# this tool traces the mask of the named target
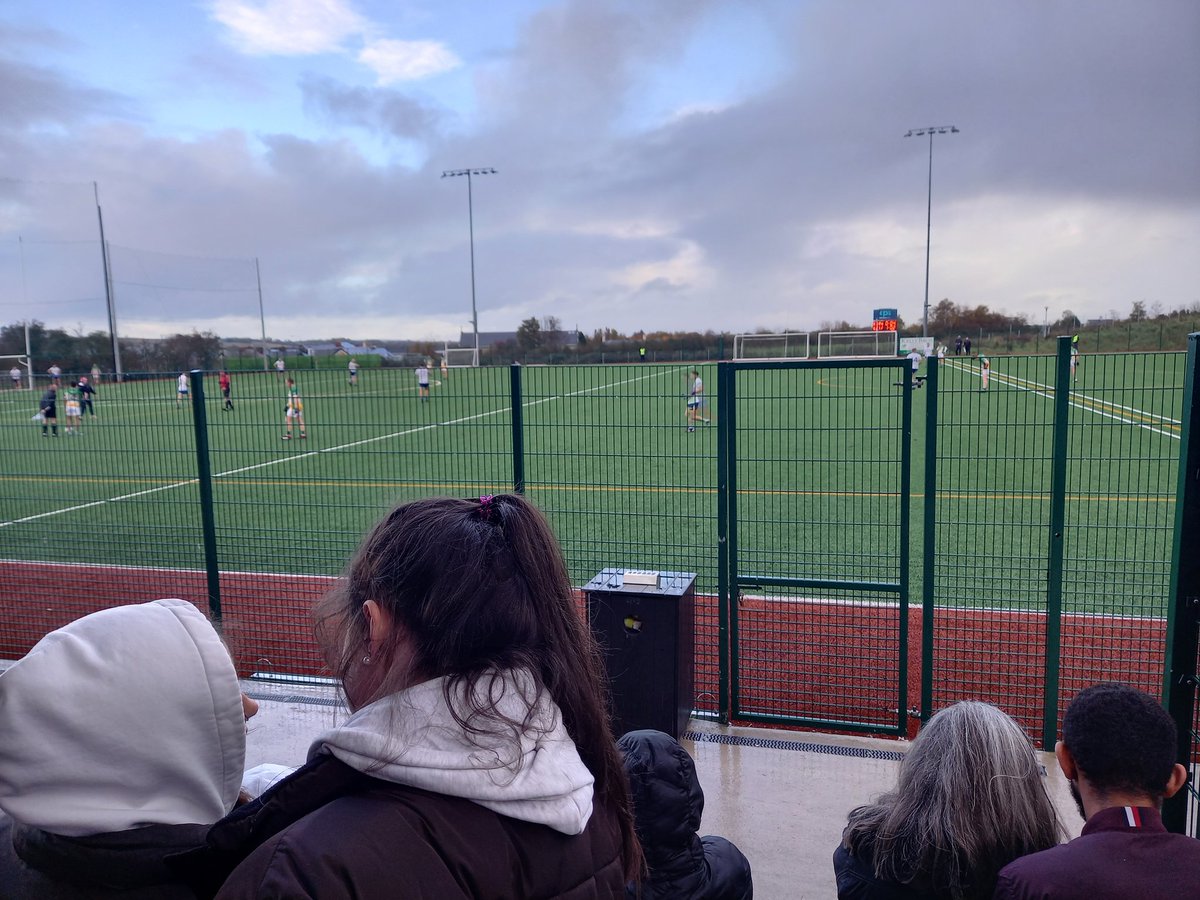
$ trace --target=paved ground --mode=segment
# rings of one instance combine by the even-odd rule
[[[685,745],[694,757],[706,797],[703,832],[725,835],[739,845],[752,862],[757,900],[824,900],[835,897],[831,858],[850,809],[893,787],[899,757],[908,744],[887,740],[721,726],[715,723],[693,720]],[[249,727],[247,766],[265,763],[300,764],[313,737],[347,716],[334,688],[247,681],[244,689],[260,701],[260,711]],[[1083,826],[1051,754],[1042,754],[1051,793],[1073,837]]]

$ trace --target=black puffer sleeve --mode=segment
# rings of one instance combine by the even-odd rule
[[[645,853],[650,875],[640,887],[640,896],[646,900],[670,897],[679,900],[750,900],[754,894],[749,860],[730,840],[715,836],[698,836],[705,801],[692,758],[678,742],[665,733],[649,730],[628,732],[617,742],[630,783],[637,831]],[[637,896],[638,886],[630,885],[630,896]]]

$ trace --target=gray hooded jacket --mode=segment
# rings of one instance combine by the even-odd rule
[[[246,728],[237,673],[223,644],[203,614],[187,601],[171,599],[99,611],[46,635],[27,655],[0,676],[0,811],[0,897],[189,897],[171,878],[163,857],[202,842],[207,827],[233,809],[241,786]]]

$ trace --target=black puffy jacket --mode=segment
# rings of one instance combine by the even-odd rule
[[[635,810],[636,829],[643,847],[650,874],[641,885],[629,885],[627,895],[646,899],[669,898],[676,900],[752,900],[753,890],[750,862],[734,844],[722,837],[698,835],[705,801],[692,758],[678,742],[665,733],[647,729],[626,733],[617,741],[629,779]]]

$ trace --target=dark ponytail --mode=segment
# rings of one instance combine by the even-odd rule
[[[638,880],[643,870],[642,852],[636,836],[626,778],[608,721],[608,687],[600,650],[581,615],[562,552],[544,515],[521,496],[506,494],[468,500],[441,498],[419,500],[396,507],[372,529],[347,567],[339,586],[317,604],[317,632],[333,670],[348,687],[362,673],[358,665],[369,643],[362,603],[372,599],[390,614],[397,626],[389,641],[374,650],[373,671],[380,673],[358,706],[422,681],[445,676],[448,706],[468,733],[522,732],[530,728],[536,701],[546,692],[562,712],[563,723],[595,781],[603,805],[616,813],[621,826],[627,880]],[[527,698],[526,720],[515,722],[500,714],[491,701],[497,671],[521,669],[531,674],[536,694]],[[472,698],[472,707],[462,715],[450,698]],[[395,653],[402,642],[411,650],[408,654]]]

